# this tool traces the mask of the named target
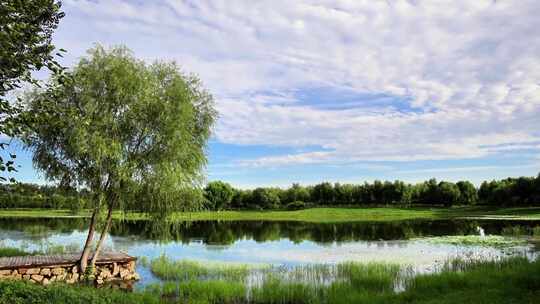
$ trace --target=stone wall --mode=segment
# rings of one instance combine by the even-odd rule
[[[0,279],[28,280],[38,284],[47,285],[53,282],[64,282],[70,284],[76,283],[82,279],[78,265],[50,265],[30,268],[22,266],[12,269],[0,270]],[[96,265],[95,278],[94,280],[96,284],[100,285],[106,282],[115,281],[128,281],[139,280],[139,276],[135,270],[135,261],[131,261],[124,263],[119,263],[115,262]]]

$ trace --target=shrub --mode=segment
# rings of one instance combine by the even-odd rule
[[[287,204],[286,208],[289,210],[300,210],[305,208],[306,206],[304,202],[302,201],[295,201],[288,204]]]

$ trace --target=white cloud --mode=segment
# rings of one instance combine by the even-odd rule
[[[540,139],[540,34],[540,3],[534,0],[512,1],[352,1],[175,1],[134,3],[126,1],[107,1],[65,1],[67,16],[58,34],[58,41],[79,50],[91,46],[86,39],[65,34],[83,21],[89,36],[108,44],[126,43],[144,58],[165,58],[178,60],[187,70],[197,72],[216,96],[221,116],[216,129],[216,139],[226,143],[277,145],[286,146],[322,146],[325,150],[261,158],[242,162],[258,166],[369,160],[390,160],[455,159],[481,157],[501,151],[485,146],[509,143],[531,143]],[[321,109],[307,103],[297,104],[294,92],[320,87],[345,89],[362,93],[387,94],[405,98],[412,111],[380,106],[380,111],[361,109]],[[334,103],[341,103],[337,95]]]
[[[516,169],[527,168],[537,168],[539,164],[535,163],[529,163],[524,165],[502,166],[479,166],[457,167],[450,167],[423,169],[403,170],[399,170],[395,172],[399,174],[408,173],[448,173],[457,172],[461,173],[461,172],[484,171],[488,171]]]

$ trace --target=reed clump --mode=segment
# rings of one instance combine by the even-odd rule
[[[244,281],[250,272],[251,266],[244,264],[220,263],[213,262],[203,263],[198,261],[182,260],[175,261],[170,259],[167,256],[163,255],[158,258],[151,261],[150,264],[150,268],[153,274],[159,278],[165,280],[177,280],[181,281],[202,280],[221,280]]]

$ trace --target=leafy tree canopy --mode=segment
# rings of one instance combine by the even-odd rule
[[[227,183],[220,181],[213,181],[209,182],[205,189],[205,194],[206,198],[212,209],[217,210],[221,210],[229,207],[233,197],[235,193],[233,188]]]
[[[17,117],[19,109],[7,100],[7,94],[14,89],[19,87],[26,82],[37,84],[36,80],[32,78],[32,71],[39,70],[45,67],[56,73],[61,72],[62,68],[54,58],[55,47],[52,43],[52,35],[64,13],[60,11],[60,1],[48,0],[23,1],[19,0],[0,0],[0,133],[11,137],[19,135],[26,124]],[[9,159],[5,161],[0,155],[0,172],[10,172],[16,170],[14,164],[15,155],[11,153]],[[8,143],[0,143],[0,147],[3,151]],[[0,176],[0,180],[6,180],[4,176]]]
[[[271,209],[276,208],[280,203],[280,199],[278,193],[279,189],[267,188],[256,188],[253,192],[253,201],[257,203],[262,207],[267,209]]]
[[[126,47],[118,47],[108,50],[96,45],[69,73],[67,80],[52,79],[48,90],[32,92],[27,99],[27,112],[44,113],[36,118],[34,128],[23,137],[26,144],[33,152],[33,161],[36,167],[44,172],[47,179],[67,186],[88,188],[95,197],[94,204],[95,212],[105,207],[110,213],[114,209],[124,209],[131,201],[135,201],[139,210],[161,216],[181,204],[187,205],[192,202],[182,200],[183,193],[199,187],[202,180],[202,170],[206,162],[206,146],[216,115],[212,96],[204,89],[196,76],[181,73],[175,63],[156,62],[149,64],[135,58]],[[54,110],[40,111],[52,106]]]

